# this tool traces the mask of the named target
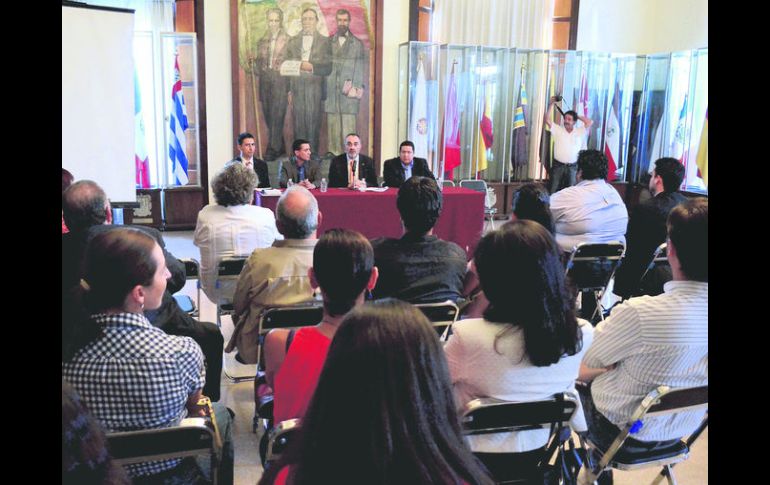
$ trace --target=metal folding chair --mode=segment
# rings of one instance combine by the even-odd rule
[[[615,241],[614,242],[594,244],[586,243],[581,243],[575,246],[569,256],[566,266],[566,275],[574,284],[577,290],[583,294],[583,316],[594,323],[598,314],[599,320],[603,320],[604,316],[600,302],[609,282],[620,264],[625,253],[625,247],[621,242]],[[588,305],[590,315],[585,312]]]
[[[708,425],[708,416],[707,412],[700,424],[687,439],[683,439],[670,446],[641,452],[623,450],[622,447],[627,438],[642,426],[646,417],[670,415],[681,412],[708,409],[708,386],[673,389],[668,386],[659,386],[645,396],[626,424],[622,428],[619,434],[602,455],[597,463],[584,466],[585,477],[581,476],[581,483],[595,483],[602,472],[608,468],[623,470],[634,470],[647,467],[662,466],[662,470],[652,483],[657,484],[666,478],[670,485],[677,485],[672,469],[673,465],[689,458],[690,447]],[[587,456],[591,456],[591,450],[603,451],[587,438],[583,442],[588,451]]]
[[[494,216],[497,212],[497,210],[494,206],[496,202],[496,196],[493,189],[489,188],[484,180],[465,179],[460,181],[460,187],[462,187],[485,193],[485,200],[484,217],[485,223],[483,231],[494,230]]]
[[[140,430],[134,431],[107,433],[106,435],[112,457],[120,465],[134,464],[143,462],[209,454],[211,459],[211,472],[213,484],[217,484],[217,469],[219,462],[219,450],[214,432],[204,424],[202,418],[183,420],[180,425],[166,428]]]
[[[455,187],[455,183],[451,180],[443,180],[441,184],[442,184],[442,187]]]
[[[638,291],[640,295],[648,295],[655,296],[661,293],[663,284],[667,281],[671,281],[671,270],[667,255],[667,243],[662,243],[655,251],[651,261],[645,270],[640,279]]]
[[[193,317],[198,317],[201,299],[200,266],[199,262],[192,258],[185,258],[178,260],[184,264],[187,281],[188,280],[197,279],[196,288],[197,286],[197,300],[193,301],[188,295],[173,295],[181,309],[185,311]]]
[[[449,300],[445,302],[414,304],[414,306],[421,310],[424,315],[430,320],[441,341],[446,341],[451,333],[451,326],[457,319],[460,311],[458,306],[453,302]]]
[[[570,422],[578,406],[578,397],[572,393],[559,393],[548,399],[526,402],[514,402],[488,398],[475,399],[466,404],[462,417],[462,423],[465,435],[472,435],[522,431],[538,429],[550,429],[550,434],[547,446],[538,466],[538,470],[522,470],[516,476],[494,477],[497,483],[530,483],[533,479],[533,474],[544,474],[544,468],[562,445],[562,430],[570,430]]]
[[[220,260],[217,265],[217,270],[215,284],[216,288],[220,289],[223,282],[233,282],[237,280],[248,257],[241,257],[227,257]],[[220,296],[216,302],[216,324],[221,330],[222,326],[221,317],[225,315],[232,315],[234,307],[232,301],[234,292],[234,288],[231,294],[224,294],[220,291]],[[223,356],[224,360],[223,365],[223,372],[226,378],[233,382],[249,381],[254,379],[254,374],[239,376],[233,375],[227,365],[227,357]]]
[[[279,423],[269,432],[269,440],[267,449],[266,466],[278,460],[288,447],[292,438],[296,436],[300,429],[301,419],[289,419]]]
[[[303,303],[295,305],[278,307],[269,307],[263,310],[259,320],[259,344],[257,357],[260,367],[264,368],[262,350],[265,335],[272,329],[281,328],[296,328],[318,324],[323,319],[323,307],[321,302],[312,301],[314,302]]]

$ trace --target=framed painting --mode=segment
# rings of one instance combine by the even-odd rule
[[[278,160],[290,155],[293,139],[309,140],[314,157],[323,158],[343,153],[345,135],[354,131],[361,136],[362,153],[372,155],[375,144],[375,90],[378,85],[376,76],[377,44],[377,7],[383,0],[231,0],[231,10],[233,53],[233,93],[234,135],[246,131],[256,135],[256,157],[269,161]]]

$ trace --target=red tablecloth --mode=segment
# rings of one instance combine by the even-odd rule
[[[383,192],[361,192],[337,188],[329,188],[325,194],[316,189],[311,191],[318,201],[320,210],[323,215],[319,236],[327,229],[336,228],[345,228],[357,230],[369,238],[384,237],[401,237],[402,228],[396,203],[397,189],[390,188]],[[443,208],[442,213],[434,229],[434,233],[442,239],[455,242],[467,252],[470,256],[478,241],[483,230],[484,194],[480,192],[458,187],[444,187],[443,192]],[[261,205],[275,211],[278,197],[261,195]]]

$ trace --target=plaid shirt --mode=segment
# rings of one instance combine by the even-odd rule
[[[82,348],[71,361],[62,363],[62,375],[78,392],[96,418],[110,431],[124,431],[175,426],[187,416],[186,405],[189,396],[202,387],[205,381],[204,360],[200,347],[189,337],[170,336],[152,325],[141,314],[121,313],[92,315],[92,321],[104,328],[104,335]],[[154,474],[175,467],[181,459],[174,459],[129,465],[125,468],[131,476]]]

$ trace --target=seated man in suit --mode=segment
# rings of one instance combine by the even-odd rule
[[[346,187],[355,189],[359,187],[361,180],[365,181],[366,185],[370,187],[377,187],[377,177],[373,159],[360,153],[361,147],[361,141],[359,135],[354,133],[349,133],[345,138],[345,153],[337,156],[332,159],[329,171],[329,187]]]
[[[311,160],[311,146],[309,141],[302,139],[298,139],[293,142],[292,147],[294,155],[282,163],[280,171],[279,182],[281,188],[287,188],[289,178],[295,183],[300,185],[310,190],[315,188],[315,182],[320,179],[320,165],[317,161]]]
[[[98,234],[124,226],[113,226],[111,206],[103,189],[93,181],[83,180],[70,186],[65,192],[62,199],[63,215],[70,232],[62,235],[62,298],[63,314],[79,310],[75,307],[75,302],[67,301],[70,289],[78,285],[82,277],[82,265],[88,243]],[[219,401],[224,339],[218,327],[212,323],[197,321],[181,309],[172,295],[183,287],[186,281],[184,265],[168,252],[160,232],[153,228],[142,226],[128,226],[139,230],[154,238],[163,251],[167,266],[171,276],[163,293],[160,306],[155,310],[145,310],[144,315],[154,325],[170,335],[185,336],[192,337],[200,347],[206,360],[206,382],[202,392],[213,401]]]
[[[240,155],[225,164],[225,168],[234,163],[241,163],[245,166],[254,170],[257,176],[257,186],[260,188],[270,188],[271,186],[269,178],[268,167],[265,161],[260,159],[254,158],[255,148],[255,138],[251,133],[245,132],[239,135],[237,139],[237,144],[240,151]]]
[[[413,176],[419,176],[428,177],[435,180],[435,176],[429,168],[426,160],[422,158],[414,158],[414,144],[407,140],[400,143],[400,157],[385,161],[383,174],[384,176],[384,186],[390,187],[399,188],[403,182]]]
[[[433,234],[433,228],[440,215],[443,201],[441,192],[435,180],[425,177],[413,176],[401,185],[397,198],[397,205],[404,227],[404,234],[400,239],[390,238],[379,238],[372,241],[376,265],[381,273],[378,282],[373,291],[375,298],[394,297],[412,303],[431,303],[449,300],[455,301],[462,295],[467,265],[466,253],[456,243],[442,240]]]

